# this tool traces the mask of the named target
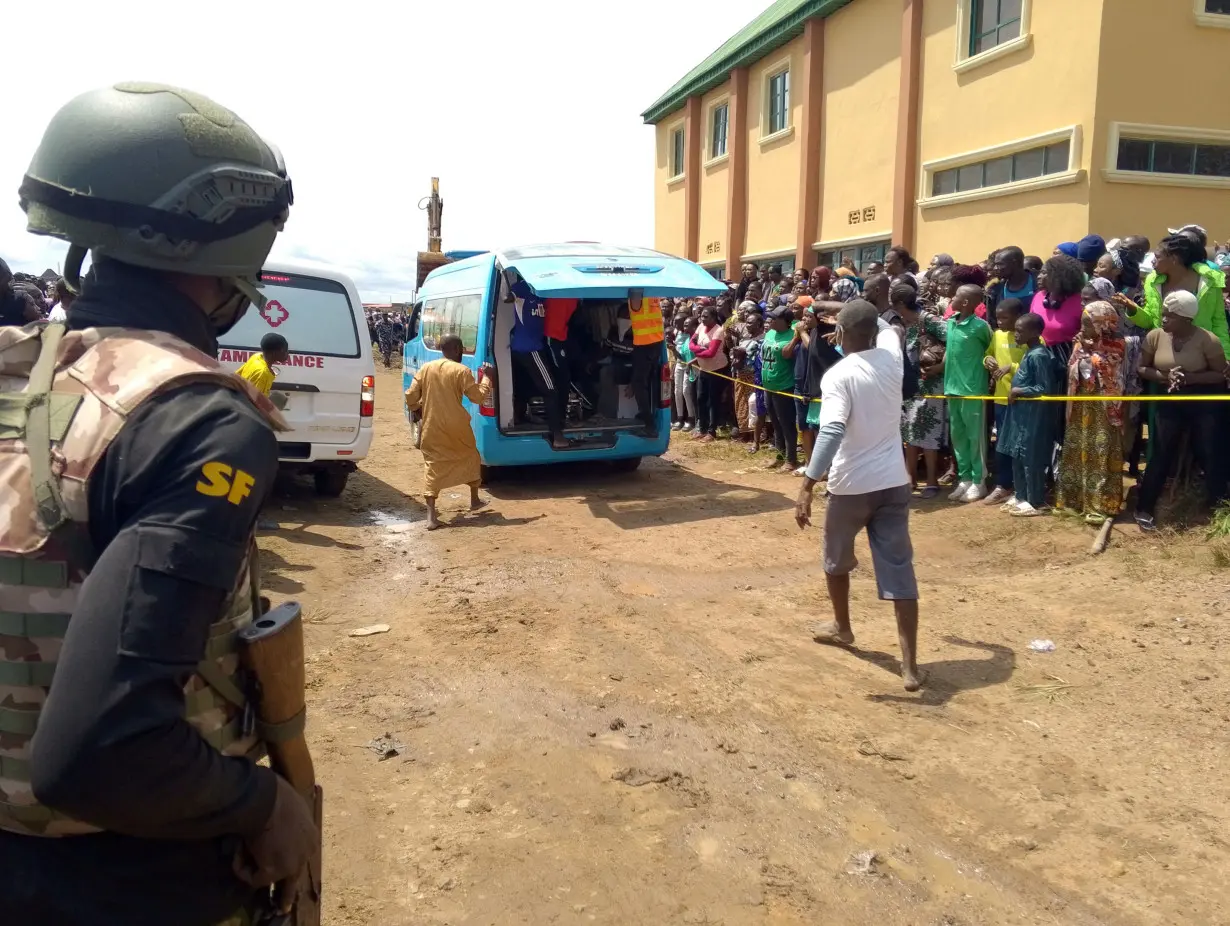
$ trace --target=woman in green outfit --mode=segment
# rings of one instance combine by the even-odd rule
[[[1144,282],[1145,304],[1136,311],[1126,313],[1126,320],[1146,330],[1160,327],[1164,298],[1172,292],[1185,291],[1196,295],[1198,302],[1198,312],[1194,321],[1195,327],[1211,331],[1221,342],[1225,356],[1230,360],[1230,339],[1224,303],[1225,273],[1208,265],[1207,249],[1194,237],[1186,234],[1176,234],[1163,239],[1156,248],[1154,270]]]

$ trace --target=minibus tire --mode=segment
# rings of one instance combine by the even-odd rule
[[[313,476],[317,494],[324,497],[335,498],[341,496],[347,483],[350,472],[346,469],[329,467],[331,468],[318,469],[314,471]]]
[[[611,461],[610,465],[613,471],[620,473],[628,473],[635,472],[640,466],[643,458],[638,456]]]

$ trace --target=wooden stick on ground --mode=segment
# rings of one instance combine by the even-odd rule
[[[1109,543],[1110,535],[1116,519],[1113,517],[1108,517],[1102,525],[1090,549],[1090,555],[1097,555],[1103,553],[1106,549]]]

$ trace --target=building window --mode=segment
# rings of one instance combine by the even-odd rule
[[[1216,15],[1226,15],[1230,16],[1230,0],[1204,0],[1204,12]]]
[[[1193,141],[1157,140],[1120,136],[1116,166],[1116,170],[1138,172],[1230,178],[1230,144],[1206,144]],[[1225,1],[1230,9],[1230,0]]]
[[[1102,176],[1109,181],[1143,184],[1230,189],[1230,132],[1224,129],[1136,124],[1112,122],[1109,127],[1107,161]]]
[[[1022,10],[1023,0],[971,0],[971,23],[969,45],[969,53],[971,57],[990,50],[1020,37],[1022,33]]]
[[[772,135],[786,130],[790,124],[790,73],[789,68],[771,76],[768,81],[768,98],[767,102],[768,122],[768,135]]]
[[[670,173],[672,179],[683,176],[685,169],[685,128],[679,128],[672,131],[671,138]]]
[[[1031,25],[1033,0],[957,0],[956,58],[953,70],[962,73],[978,68],[1027,47],[1032,40]]]
[[[983,189],[1068,171],[1071,157],[1071,139],[1066,139],[1052,144],[1031,148],[1011,154],[944,170],[935,171],[932,176],[931,196],[935,197]]]
[[[715,106],[712,110],[711,127],[710,158],[718,158],[727,155],[727,143],[729,112],[729,103],[725,103]]]
[[[887,239],[882,241],[866,243],[843,248],[817,252],[817,266],[827,266],[834,270],[841,266],[844,259],[850,259],[860,273],[868,265],[875,262],[883,263],[887,250],[891,245],[891,241]]]

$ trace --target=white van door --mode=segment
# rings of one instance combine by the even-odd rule
[[[285,337],[290,351],[290,362],[277,367],[273,390],[288,396],[283,415],[293,430],[278,435],[284,459],[314,460],[329,457],[336,459],[337,445],[358,444],[363,420],[361,412],[364,378],[375,375],[368,334],[357,292],[349,279],[270,266],[262,272],[262,291],[269,301],[263,310],[252,307],[240,322],[221,339],[219,361],[239,367],[259,348],[263,337],[275,333]]]

